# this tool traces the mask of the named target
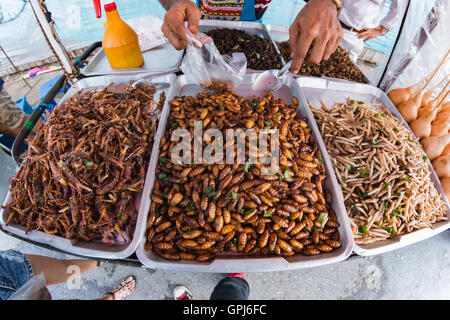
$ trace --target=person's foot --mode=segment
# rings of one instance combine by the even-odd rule
[[[227,275],[234,278],[235,277],[239,277],[245,279],[246,277],[245,273],[230,273]]]
[[[193,297],[187,287],[183,286],[177,286],[174,290],[174,299],[177,300],[193,300]]]
[[[134,276],[129,276],[120,283],[114,290],[109,293],[108,294],[112,296],[113,300],[122,300],[124,299],[134,292],[136,284],[136,277]]]

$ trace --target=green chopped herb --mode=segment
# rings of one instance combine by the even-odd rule
[[[316,119],[320,119],[318,115],[316,114],[314,114],[314,118]]]
[[[257,59],[260,59],[260,57],[259,53],[258,53],[254,51],[252,54],[252,55],[256,56]]]
[[[238,198],[238,193],[234,191],[232,191],[231,196],[232,199],[234,200],[238,200],[239,196]]]
[[[188,212],[193,211],[194,209],[194,203],[192,200],[188,205],[187,207],[186,205],[185,211]]]
[[[285,167],[285,172],[284,170],[283,176],[286,181],[291,181],[292,178],[290,173],[289,171],[289,167]]]
[[[361,104],[365,104],[363,103],[365,102],[361,101],[356,102],[361,105]]]
[[[385,184],[385,188],[388,189],[388,186],[392,185],[391,184],[391,183],[386,181]]]
[[[163,193],[162,196],[164,199],[168,199],[168,193],[166,192],[167,193]]]
[[[244,214],[250,214],[254,212],[255,210],[255,208],[244,208],[243,211]]]
[[[425,163],[428,159],[428,157],[427,156],[423,156],[422,158]]]
[[[364,177],[366,175],[370,173],[371,172],[367,169],[364,169],[360,171],[359,174],[360,177]]]
[[[368,193],[364,193],[363,195],[363,193],[359,193],[360,197],[364,200],[369,198],[369,197]]]
[[[390,206],[389,202],[387,201],[385,201],[384,204],[385,209],[388,209]]]
[[[413,139],[410,137],[408,137],[408,141],[413,142]]]
[[[386,116],[384,112],[382,112],[381,115],[381,117],[385,117]]]
[[[207,187],[206,190],[206,192],[205,192],[208,197],[212,197],[216,195],[217,194],[213,188],[209,187]]]
[[[226,199],[224,202],[225,207],[226,206],[231,202],[230,199]]]
[[[376,145],[377,144],[377,140],[375,139],[371,141],[372,146],[373,145]]]
[[[122,215],[122,210],[119,210],[118,214],[117,212],[117,216],[119,219]]]
[[[225,107],[222,105],[218,105],[219,110],[225,110]]]
[[[319,126],[322,126],[323,122],[322,120],[318,120],[317,123]]]
[[[239,44],[235,45],[232,49],[234,51],[238,49],[239,48]]]
[[[253,109],[255,110],[259,108],[260,107],[259,103],[255,100],[254,100],[251,105],[252,105]]]
[[[239,36],[238,41],[242,42],[246,41],[241,37],[240,38]]]
[[[169,183],[168,178],[166,174],[162,173],[163,174],[159,174],[158,177],[158,178],[161,182],[163,186],[167,186]]]
[[[322,165],[324,161],[322,157],[321,156],[318,160],[319,164]]]
[[[356,172],[356,168],[351,165],[348,165],[348,172],[352,174]]]
[[[272,216],[272,212],[270,211],[265,210],[263,216],[266,217],[271,217]]]
[[[405,176],[404,179],[405,180],[409,183],[411,183],[412,182],[410,178],[407,176]]]
[[[270,127],[274,126],[273,125],[272,122],[268,121],[266,121],[264,122],[265,126]]]
[[[174,122],[170,124],[170,128],[173,129],[177,128],[179,126],[178,122]]]
[[[350,104],[354,104],[356,102],[352,99],[348,102],[350,102]]]
[[[379,113],[375,113],[374,116],[376,118],[380,117],[379,116]]]
[[[211,121],[210,124],[211,127],[214,128],[218,125],[213,121]]]
[[[166,163],[167,165],[168,159],[167,157],[161,157],[159,160],[160,164],[163,166],[165,166]]]
[[[360,233],[365,234],[367,231],[367,226],[365,225],[363,225],[359,227],[358,230]]]
[[[236,237],[232,239],[232,241],[235,248],[237,245],[237,238]]]
[[[384,229],[393,235],[397,234],[396,233],[395,229],[391,226],[387,227]]]
[[[322,228],[323,228],[328,220],[328,214],[326,212],[322,212],[322,214],[321,212],[317,218],[317,220],[320,224],[321,223]]]
[[[347,184],[345,183],[347,182],[345,178],[342,178],[341,181],[343,184]]]
[[[244,166],[243,171],[246,173],[248,173],[248,171],[250,168],[252,164],[250,162],[246,162]]]
[[[83,165],[89,167],[94,165],[95,164],[87,159],[82,159],[82,161]]]

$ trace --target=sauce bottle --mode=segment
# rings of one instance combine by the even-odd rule
[[[112,69],[129,68],[136,68],[141,66],[144,62],[142,53],[140,48],[137,34],[133,29],[120,18],[116,4],[114,2],[104,5],[107,21],[102,43],[103,48]],[[101,17],[100,0],[94,0],[97,17]]]

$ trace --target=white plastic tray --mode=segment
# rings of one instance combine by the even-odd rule
[[[413,136],[415,137],[413,133],[401,115],[384,92],[374,86],[344,81],[337,81],[323,78],[303,77],[296,79],[302,90],[301,99],[304,105],[307,105],[307,99],[317,106],[320,106],[323,100],[330,108],[337,102],[345,102],[350,97],[356,100],[361,100],[372,104],[381,103],[397,118],[402,121],[403,125],[410,130]],[[424,240],[442,232],[450,228],[450,220],[435,223],[432,228],[427,228],[409,233],[404,235],[396,236],[390,239],[381,241],[366,245],[354,245],[354,250],[358,255],[365,256],[370,256],[387,252]],[[431,174],[431,179],[449,209],[447,212],[447,218],[449,217],[450,209],[448,201],[438,178],[430,162],[429,167]],[[312,112],[308,106],[307,113],[312,117]]]
[[[157,269],[164,269],[176,271],[211,272],[221,273],[242,272],[281,271],[319,266],[334,263],[345,260],[351,253],[353,249],[353,238],[348,217],[346,213],[343,199],[329,158],[312,115],[306,113],[303,105],[297,110],[306,118],[323,157],[326,170],[325,188],[329,189],[332,195],[332,207],[336,213],[337,219],[340,224],[339,228],[341,247],[329,253],[312,256],[303,256],[299,254],[289,257],[255,257],[235,255],[220,255],[210,262],[203,263],[195,261],[172,261],[163,259],[154,253],[144,249],[146,241],[146,232],[142,233],[140,242],[136,252],[138,258],[145,267]],[[201,91],[198,85],[187,82],[185,76],[180,76],[176,81],[167,100],[171,100],[173,96],[192,96]],[[300,97],[300,88],[294,79],[290,78],[284,86],[273,94],[290,102],[293,96]],[[251,86],[257,74],[245,75],[244,83],[235,89],[239,94],[246,96],[251,95]],[[166,120],[169,110],[161,116],[160,125],[161,135],[164,134]]]
[[[156,165],[157,158],[154,152],[158,150],[159,143],[154,142],[152,152],[146,177],[133,238],[127,244],[116,244],[110,245],[100,242],[91,242],[75,239],[67,239],[63,237],[51,235],[41,231],[30,231],[27,235],[25,227],[12,222],[8,226],[4,225],[9,215],[7,210],[1,209],[0,214],[0,225],[7,231],[18,236],[62,250],[66,252],[88,257],[102,258],[107,259],[123,259],[132,255],[135,251],[138,245],[140,239],[140,235],[145,231],[147,214],[150,205],[149,200],[150,190],[152,189],[154,181],[154,169]],[[88,78],[78,81],[65,95],[59,105],[63,106],[67,99],[81,90],[94,89],[102,89],[111,82],[128,84],[129,80],[136,80],[137,77],[104,76]],[[172,75],[157,76],[144,80],[147,82],[159,84],[165,87],[155,92],[158,96],[163,90],[168,94],[170,84],[175,80],[176,76]],[[9,191],[3,205],[8,204],[12,199]],[[167,98],[160,117],[168,107]]]
[[[83,75],[88,76],[113,75],[119,76],[127,75],[150,74],[172,73],[178,71],[180,66],[184,50],[177,51],[170,43],[167,43],[162,46],[143,52],[144,64],[138,68],[112,69],[102,48],[97,52],[85,68],[81,71]]]

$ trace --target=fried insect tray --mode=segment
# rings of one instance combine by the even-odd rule
[[[344,260],[351,254],[353,247],[353,239],[351,232],[349,220],[346,213],[342,196],[329,158],[321,139],[312,115],[307,115],[304,106],[300,106],[298,110],[305,117],[321,152],[324,160],[326,171],[325,188],[329,189],[332,195],[332,205],[340,225],[338,229],[340,234],[341,247],[329,253],[312,256],[303,256],[299,254],[289,257],[253,257],[226,253],[218,256],[213,260],[208,262],[186,261],[181,260],[177,261],[165,260],[154,253],[144,249],[147,233],[143,233],[136,254],[143,265],[150,268],[182,271],[205,272],[246,272],[279,271],[312,267],[334,263]],[[172,95],[167,98],[168,102],[175,96],[193,96],[202,90],[197,84],[187,82],[186,77],[180,76],[173,87]],[[294,79],[290,78],[284,86],[273,94],[291,103],[293,96],[300,97],[300,88]],[[244,82],[235,91],[239,94],[246,96],[252,96],[251,86],[257,74],[245,75]],[[160,130],[157,134],[159,139],[164,134],[166,121],[169,111],[163,114],[160,121]]]
[[[216,29],[220,29],[224,28],[240,30],[244,31],[249,34],[258,36],[259,37],[271,41],[281,61],[281,65],[285,64],[283,59],[278,48],[273,41],[270,35],[264,25],[264,24],[256,22],[237,21],[215,20],[201,20],[199,27],[199,32],[205,33],[211,30]],[[259,71],[252,69],[247,69],[247,73],[259,72]]]
[[[139,206],[138,217],[132,239],[128,242],[124,244],[116,244],[110,245],[100,242],[89,242],[76,239],[68,239],[63,237],[51,235],[41,231],[31,231],[27,234],[25,233],[26,227],[11,222],[7,227],[5,224],[9,215],[8,210],[1,208],[0,215],[0,224],[3,229],[21,238],[27,239],[65,251],[65,252],[83,256],[108,259],[123,259],[129,257],[135,252],[141,235],[145,229],[146,214],[149,209],[149,195],[153,185],[154,179],[153,171],[156,163],[156,159],[153,153],[159,149],[153,147],[143,191]],[[76,83],[66,94],[63,98],[60,105],[63,107],[68,98],[82,91],[90,89],[102,89],[111,83],[118,84],[127,85],[131,79],[136,81],[137,77],[102,76],[83,79]],[[173,74],[169,75],[157,76],[149,78],[143,81],[156,84],[159,88],[156,93],[155,97],[159,100],[159,95],[164,91],[168,95],[169,88],[171,84],[177,77]],[[8,204],[12,199],[9,191],[3,205]],[[167,99],[160,117],[168,106]],[[158,144],[154,142],[154,147]]]
[[[384,92],[374,86],[363,84],[351,83],[344,81],[336,81],[322,78],[302,77],[297,80],[302,90],[301,97],[304,105],[307,106],[307,100],[311,101],[315,106],[319,107],[322,100],[327,106],[331,107],[337,102],[345,102],[350,97],[356,100],[361,100],[371,104],[381,103],[398,119],[402,122],[405,127],[415,136],[401,115]],[[450,220],[435,223],[432,228],[427,228],[409,233],[404,235],[396,236],[390,239],[381,241],[366,245],[355,245],[354,250],[358,255],[369,256],[391,251],[424,240],[442,232],[450,228]],[[447,219],[450,212],[449,204],[439,180],[430,162],[429,167],[431,174],[431,179],[434,185],[449,209],[447,212]],[[312,112],[308,106],[306,112],[312,117]]]

